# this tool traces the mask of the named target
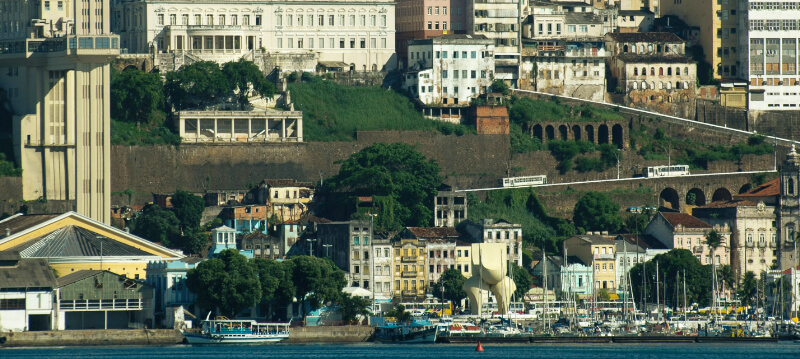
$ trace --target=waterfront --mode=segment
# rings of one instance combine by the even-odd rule
[[[209,358],[264,358],[268,357],[300,359],[309,358],[379,358],[383,359],[404,358],[424,359],[455,358],[536,358],[583,359],[591,357],[680,359],[691,358],[787,358],[800,357],[800,343],[790,342],[779,343],[703,344],[619,344],[544,345],[484,345],[485,353],[476,353],[473,345],[395,345],[370,343],[341,345],[287,345],[283,344],[251,346],[146,346],[31,348],[0,349],[0,357],[7,359],[23,358],[28,359],[44,358],[95,359],[188,358],[194,359]]]

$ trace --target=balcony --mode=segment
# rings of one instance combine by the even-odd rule
[[[144,307],[142,298],[138,298],[136,299],[114,299],[92,300],[62,300],[59,305],[59,309],[67,311],[105,310],[118,310],[122,311],[133,310],[142,310]]]
[[[696,246],[692,248],[693,255],[694,254],[698,254],[703,253],[704,249],[704,247],[700,246]]]
[[[412,297],[417,295],[417,291],[415,290],[403,290],[402,293],[403,296]]]
[[[402,262],[417,262],[418,257],[416,256],[403,256],[401,259]]]
[[[417,271],[405,271],[402,273],[402,277],[405,278],[412,278],[417,277],[418,273]]]

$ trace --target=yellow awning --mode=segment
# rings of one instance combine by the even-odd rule
[[[611,301],[615,301],[620,299],[618,294],[612,294],[614,293],[610,294],[609,295],[609,300]]]

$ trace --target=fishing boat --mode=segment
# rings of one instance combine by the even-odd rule
[[[184,331],[183,333],[187,341],[191,344],[255,344],[274,343],[282,341],[289,338],[289,323],[261,323],[254,320],[232,320],[225,317],[218,317],[212,320],[207,319],[202,322],[202,328],[200,332],[196,333]]]
[[[376,327],[375,340],[379,342],[390,343],[435,343],[437,336],[437,327],[433,325],[427,320],[415,320],[409,324],[392,324]]]

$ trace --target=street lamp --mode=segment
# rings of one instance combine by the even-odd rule
[[[332,245],[330,244],[324,244],[321,246],[325,247],[326,258],[327,257],[329,257],[329,251],[328,251],[331,246],[332,248]]]
[[[616,159],[617,165],[617,179],[620,179],[620,159],[621,151],[620,149],[616,149],[611,153],[613,153]]]
[[[316,242],[317,240],[318,239],[311,238],[307,239],[307,241],[308,243],[309,241],[310,255],[311,256],[313,257],[313,242]]]

